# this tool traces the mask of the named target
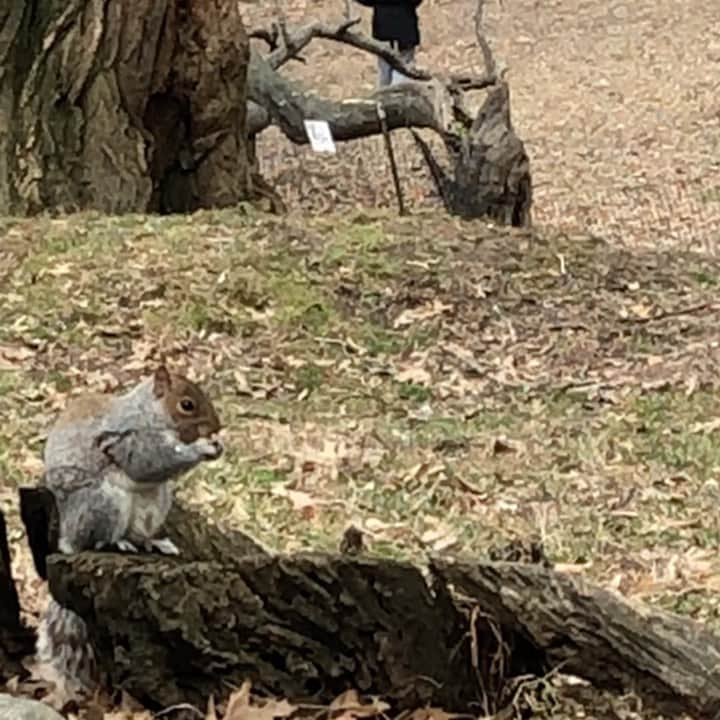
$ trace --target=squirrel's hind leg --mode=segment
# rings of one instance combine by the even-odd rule
[[[60,507],[62,552],[80,552],[86,550],[96,550],[117,544],[126,534],[130,513],[130,502],[124,492],[103,478],[98,478],[94,486],[78,490],[67,495]]]

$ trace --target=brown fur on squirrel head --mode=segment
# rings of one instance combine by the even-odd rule
[[[201,437],[208,438],[216,434],[221,428],[221,424],[217,414],[211,402],[198,385],[181,375],[169,372],[165,366],[161,365],[155,371],[153,378],[153,391],[156,398],[162,401],[167,412],[172,419],[177,430],[179,439],[184,443],[192,443]]]

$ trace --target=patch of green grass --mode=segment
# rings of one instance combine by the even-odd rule
[[[633,435],[634,440],[632,448],[638,459],[659,463],[670,471],[691,473],[704,480],[720,470],[720,443],[711,423],[720,416],[720,403],[715,393],[697,391],[689,396],[679,392],[653,393],[639,397],[623,421]]]
[[[18,388],[23,377],[18,372],[10,371],[0,370],[0,396],[8,394]]]
[[[715,274],[699,270],[693,273],[693,278],[696,283],[702,286],[711,287],[716,287],[720,281],[720,278]]]
[[[341,269],[351,277],[356,278],[360,275],[366,279],[380,280],[399,275],[402,270],[402,261],[391,252],[395,242],[378,223],[361,223],[348,225],[334,231],[332,241],[326,246],[321,259],[320,266],[322,273],[330,273]]]
[[[269,287],[272,294],[272,304],[276,312],[274,319],[279,324],[287,328],[301,326],[310,332],[323,335],[328,326],[336,315],[334,307],[327,297],[309,284],[299,279],[283,276],[275,276],[269,280]]]
[[[286,479],[286,475],[278,470],[273,468],[259,467],[252,467],[247,474],[247,483],[250,485],[261,485],[266,486],[284,482]]]
[[[295,383],[299,391],[304,390],[310,392],[314,391],[322,387],[326,378],[326,370],[312,363],[308,363],[296,369],[295,374]]]
[[[701,202],[705,203],[709,203],[720,202],[720,186],[715,186],[708,188],[704,188],[700,195]]]
[[[69,393],[73,388],[73,383],[66,373],[54,370],[52,370],[46,375],[45,380],[54,387],[55,391],[62,394]]]
[[[432,396],[432,391],[428,388],[426,386],[411,382],[403,382],[398,384],[398,395],[401,399],[411,401],[415,403],[420,403],[427,402]]]
[[[407,339],[403,334],[387,330],[383,328],[368,324],[360,328],[359,337],[360,342],[372,356],[399,354],[406,347]]]
[[[350,521],[366,528],[371,554],[418,559],[435,550],[481,558],[489,546],[539,535],[553,561],[587,562],[589,579],[604,583],[620,574],[629,594],[652,563],[682,562],[685,554],[713,551],[720,533],[710,519],[716,511],[720,456],[713,423],[720,414],[715,349],[716,321],[711,313],[689,313],[641,325],[620,318],[637,301],[633,283],[640,282],[643,302],[670,311],[714,301],[720,264],[710,258],[678,253],[640,253],[615,249],[598,240],[541,236],[532,240],[478,223],[456,223],[431,212],[403,219],[382,212],[303,220],[230,210],[165,217],[83,215],[10,225],[14,241],[0,249],[10,256],[10,271],[0,292],[0,324],[4,345],[39,339],[38,350],[12,372],[0,371],[0,477],[27,482],[28,452],[40,454],[39,432],[59,405],[59,397],[81,383],[100,390],[113,374],[128,381],[166,352],[169,362],[200,369],[208,377],[230,440],[224,459],[195,470],[181,481],[182,494],[277,549],[335,549]],[[427,379],[400,382],[421,350]],[[646,384],[648,368],[672,390],[664,392]],[[691,372],[697,375],[696,391],[687,396],[683,386]],[[418,309],[401,328],[395,321],[407,309]],[[571,277],[559,274],[557,254],[562,254]],[[657,596],[678,594],[671,582]],[[633,555],[651,558],[628,564]]]
[[[466,440],[468,434],[473,432],[472,424],[465,422],[461,418],[449,417],[433,417],[418,427],[414,434],[414,441],[433,445],[446,441],[459,442]]]
[[[216,305],[209,299],[191,297],[183,306],[178,320],[180,324],[196,332],[221,333],[233,336],[237,331],[237,325],[232,316]],[[157,317],[156,323],[162,323],[162,317]]]

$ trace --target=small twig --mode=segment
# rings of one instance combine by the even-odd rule
[[[559,262],[559,268],[560,274],[564,276],[567,274],[567,270],[565,258],[562,253],[558,253],[556,256]]]
[[[173,712],[180,710],[184,710],[191,711],[199,717],[201,718],[205,718],[205,713],[200,710],[196,707],[188,703],[182,703],[167,707],[160,711],[154,714],[154,718],[160,718]]]
[[[260,39],[267,43],[271,51],[277,50],[278,46],[277,27],[274,25],[272,30],[260,29],[252,31],[248,36],[252,39]]]
[[[720,309],[720,304],[708,302],[704,302],[691,306],[664,311],[655,315],[648,317],[622,318],[622,322],[633,324],[646,324],[684,315],[690,315],[707,310],[716,311]]]
[[[357,32],[353,32],[349,30],[360,22],[359,18],[345,20],[336,27],[322,23],[315,23],[302,27],[295,31],[287,33],[285,47],[281,47],[272,52],[266,59],[273,68],[277,69],[298,53],[315,38],[320,38],[340,42],[376,55],[384,59],[393,67],[412,79],[423,81],[431,80],[433,76],[430,73],[405,64],[396,52],[386,45]]]
[[[406,215],[403,195],[391,140],[389,131],[388,131],[386,114],[381,102],[377,102],[377,111],[381,129],[383,135],[390,166],[399,209],[399,215],[402,216]]]
[[[448,178],[444,171],[434,156],[428,144],[420,136],[416,131],[411,129],[411,133],[416,144],[419,149],[430,172],[433,182],[446,210],[450,210],[450,199],[448,195]]]
[[[478,0],[474,18],[476,39],[483,55],[486,76],[496,76],[496,63],[492,51],[484,33],[483,26],[483,22],[484,0]]]

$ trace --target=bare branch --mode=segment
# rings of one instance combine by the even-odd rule
[[[276,70],[299,53],[316,37],[346,44],[382,58],[395,69],[401,72],[409,78],[420,81],[428,81],[436,77],[429,72],[406,64],[396,52],[383,43],[368,37],[361,33],[349,31],[361,21],[357,18],[344,21],[334,26],[322,23],[309,24],[287,34],[287,46],[278,48],[276,41],[274,51],[266,57],[270,65]],[[463,91],[485,89],[495,84],[497,79],[494,73],[489,73],[483,76],[461,75],[450,75],[447,82]],[[254,38],[272,34],[267,31],[258,30],[251,34]],[[278,36],[275,28],[273,38]]]
[[[400,84],[379,90],[365,98],[354,98],[341,101],[328,100],[302,88],[276,71],[262,54],[252,51],[248,77],[248,130],[250,135],[255,135],[271,124],[276,125],[293,143],[304,144],[308,142],[303,120],[309,118],[322,118],[328,122],[334,138],[339,141],[350,140],[381,132],[376,103],[381,102],[386,114],[388,128],[410,127],[431,128],[442,134],[446,130],[438,107],[452,104],[448,92],[439,81]]]
[[[285,15],[281,4],[281,0],[275,0],[275,12],[277,19],[276,27],[282,42],[281,47],[288,47],[289,43],[288,33]]]
[[[476,39],[483,55],[486,76],[495,77],[497,72],[496,64],[492,50],[485,36],[483,26],[483,22],[484,0],[478,0],[474,18]]]
[[[312,23],[287,34],[287,47],[277,49],[267,57],[268,62],[274,69],[278,69],[292,57],[303,49],[315,38],[320,38],[343,43],[383,58],[394,68],[398,70],[410,78],[417,80],[429,80],[433,77],[429,72],[406,65],[400,58],[397,53],[384,44],[360,33],[349,30],[360,22],[359,18],[344,21],[336,25],[330,25],[323,23]]]
[[[285,34],[285,43],[266,56],[252,51],[248,80],[248,127],[253,136],[272,123],[294,144],[308,143],[304,122],[307,118],[321,118],[327,122],[335,140],[345,141],[376,134],[383,130],[375,106],[380,102],[387,119],[387,128],[425,128],[435,130],[442,139],[452,166],[452,175],[444,171],[422,138],[412,133],[446,207],[452,213],[467,217],[489,216],[500,222],[519,226],[528,224],[532,195],[529,161],[522,142],[513,131],[509,107],[509,90],[498,74],[491,49],[482,32],[483,0],[478,0],[475,24],[477,39],[483,54],[486,73],[482,76],[453,75],[443,77],[405,64],[396,53],[385,44],[351,30],[360,20],[348,19],[335,25],[313,23]],[[366,98],[332,101],[303,89],[276,71],[285,63],[295,58],[315,37],[343,43],[380,57],[415,82],[407,82],[381,89]],[[463,92],[477,89],[491,89],[478,113],[470,115],[463,102]]]
[[[248,34],[251,39],[260,39],[267,43],[271,51],[278,49],[278,28],[274,23],[271,30],[262,29],[258,29]]]

